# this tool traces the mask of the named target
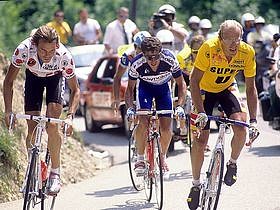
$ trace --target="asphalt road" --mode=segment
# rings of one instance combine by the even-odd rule
[[[80,131],[87,144],[103,150],[107,150],[113,157],[114,163],[113,167],[99,171],[95,177],[73,185],[64,186],[56,201],[55,209],[64,210],[126,210],[154,209],[156,208],[154,195],[151,203],[146,202],[144,193],[135,191],[132,187],[129,176],[127,160],[127,140],[119,128],[109,128],[100,133],[90,133],[84,130],[83,119],[76,119],[75,124]],[[259,119],[259,126],[261,133],[259,138],[254,144],[253,148],[244,148],[238,162],[238,179],[236,184],[231,187],[223,185],[219,205],[219,209],[224,210],[280,210],[280,132],[271,129],[267,124]],[[175,152],[169,156],[168,161],[171,172],[170,180],[164,182],[164,210],[180,210],[187,209],[186,199],[191,185],[191,170],[189,154],[189,150],[183,147],[179,141],[175,145]],[[10,203],[0,204],[0,210],[10,210],[21,209],[22,200],[11,202]],[[226,148],[225,155],[227,161],[229,157],[231,133],[226,136]],[[202,177],[204,177],[209,158],[209,154],[205,154],[205,163],[202,172]],[[210,136],[209,145],[214,144],[217,133],[213,132]]]

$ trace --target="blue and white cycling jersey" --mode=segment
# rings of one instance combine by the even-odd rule
[[[137,80],[136,97],[136,103],[137,109],[151,109],[152,105],[152,99],[155,98],[157,110],[168,110],[172,109],[172,103],[171,94],[170,81],[172,77],[177,78],[181,76],[182,72],[179,66],[177,59],[171,51],[167,49],[163,49],[160,53],[160,62],[156,71],[152,70],[143,54],[143,53],[137,55],[133,60],[130,67],[129,72],[129,79],[133,80]]]
[[[169,82],[171,80],[172,76],[176,78],[182,75],[182,72],[179,66],[179,64],[176,58],[172,52],[170,50],[166,49],[162,49],[160,53],[160,62],[158,68],[155,72],[152,70],[143,54],[143,53],[138,54],[132,61],[129,72],[129,78],[133,80],[139,79],[141,84],[142,82],[147,83],[151,85],[162,85]]]
[[[136,54],[136,52],[134,48],[130,48],[126,50],[122,55],[120,59],[120,65],[125,68],[127,68],[131,63]]]

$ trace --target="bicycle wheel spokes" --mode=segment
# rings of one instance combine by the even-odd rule
[[[155,139],[154,142],[155,146],[154,147],[154,164],[155,162],[154,171],[154,179],[153,177],[155,187],[155,191],[157,203],[159,209],[162,209],[163,203],[163,178],[162,163],[161,148],[159,143],[159,139]]]
[[[207,179],[206,187],[204,195],[204,201],[202,201],[202,209],[213,210],[211,209],[216,210],[217,208],[218,203],[221,190],[222,181],[224,164],[224,155],[222,151],[223,150],[217,150],[214,155],[213,159],[212,164],[209,168]]]
[[[24,195],[24,199],[23,210],[29,210],[31,207],[32,205],[32,209],[35,206],[36,202],[36,200],[34,192],[36,182],[35,178],[36,166],[36,158],[37,154],[35,150],[32,153],[30,164],[29,167],[28,165],[29,170],[27,174],[27,178],[25,188],[23,191]]]
[[[143,177],[136,176],[136,174],[134,170],[134,166],[137,160],[136,144],[135,140],[133,136],[131,136],[130,140],[129,138],[128,156],[129,167],[130,177],[134,188],[138,191],[142,190],[144,189],[143,182]]]
[[[151,175],[149,174],[150,170],[150,167],[148,163],[147,162],[147,167],[145,168],[147,168],[144,174],[143,179],[143,184],[146,197],[147,201],[150,202],[152,197],[152,187],[153,181]]]

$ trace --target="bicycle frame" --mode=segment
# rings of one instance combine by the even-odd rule
[[[42,135],[46,128],[46,125],[49,121],[50,123],[63,124],[64,126],[64,139],[66,139],[66,135],[67,125],[64,120],[42,116],[36,116],[24,114],[11,114],[10,121],[9,131],[11,131],[12,125],[14,118],[19,119],[33,120],[38,123],[35,128],[35,138],[34,143],[28,151],[28,163],[22,190],[24,194],[24,210],[30,208],[31,200],[33,207],[38,204],[37,199],[41,197],[41,209],[44,209],[44,205],[42,201],[44,201],[46,195],[42,188],[45,188],[46,182],[43,183],[42,176],[41,163],[40,154],[42,151]],[[47,148],[45,160],[47,163],[49,158],[49,152]],[[54,197],[51,205],[51,209],[53,208],[54,202],[55,197]],[[33,178],[33,182],[29,179]]]
[[[201,206],[202,210],[205,209],[209,210],[213,209],[215,210],[216,209],[218,204],[222,181],[224,165],[224,148],[226,129],[228,125],[229,124],[248,127],[250,126],[247,123],[240,121],[230,119],[216,116],[208,116],[208,120],[213,120],[221,122],[219,129],[218,137],[214,148],[212,152],[212,153],[205,180],[202,185],[202,189]],[[218,180],[216,180],[215,174],[219,175],[218,176]],[[216,165],[218,165],[218,168],[215,168]]]
[[[157,122],[158,118],[155,116],[151,116],[150,118],[149,127],[147,132],[148,132],[147,146],[146,153],[148,159],[149,169],[149,178],[153,177],[155,176],[154,171],[155,162],[154,164],[155,149],[155,145],[154,141],[155,141],[160,138],[160,134],[159,134],[157,126]]]

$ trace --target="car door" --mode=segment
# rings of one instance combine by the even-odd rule
[[[89,84],[91,94],[90,96],[91,100],[92,110],[93,119],[96,121],[114,123],[121,120],[121,118],[117,117],[111,107],[113,96],[113,78],[116,71],[117,63],[117,59],[114,57],[106,57],[100,64],[98,68],[95,73],[90,80],[90,86]]]

